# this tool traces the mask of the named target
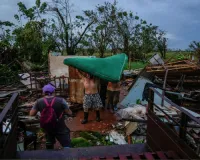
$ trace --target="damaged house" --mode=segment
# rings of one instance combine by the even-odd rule
[[[28,87],[28,93],[32,95],[27,97],[27,93],[19,92],[11,93],[12,96],[0,115],[0,119],[1,125],[5,122],[5,118],[9,119],[1,132],[4,137],[1,141],[0,153],[2,158],[11,158],[16,157],[21,159],[32,158],[65,158],[88,159],[178,159],[182,158],[187,159],[197,159],[199,155],[199,133],[200,124],[198,111],[196,112],[194,104],[198,104],[198,91],[196,86],[194,90],[191,80],[196,81],[191,72],[199,72],[198,65],[193,62],[187,61],[174,63],[170,62],[162,64],[150,64],[143,69],[130,80],[125,79],[122,88],[127,89],[128,93],[119,104],[119,109],[116,113],[118,120],[114,122],[112,128],[105,137],[104,141],[108,141],[113,142],[111,146],[106,146],[99,142],[99,146],[86,147],[65,149],[56,151],[36,150],[37,147],[32,150],[23,150],[18,149],[20,140],[17,139],[17,135],[21,138],[17,130],[17,120],[28,118],[24,115],[19,115],[18,108],[21,113],[26,113],[29,106],[25,103],[19,105],[19,101],[25,101],[30,99],[33,95],[40,96],[42,84],[46,81],[50,82],[56,86],[57,90],[56,94],[66,97],[72,108],[76,106],[75,104],[82,104],[83,89],[80,83],[80,79],[75,73],[74,69],[63,64],[64,57],[52,55],[49,55],[49,72],[45,77],[43,73],[30,73],[21,75],[22,79],[21,82]],[[38,140],[43,137],[38,134],[36,139],[34,133],[29,131],[25,138],[27,145],[37,146]],[[88,134],[96,141],[100,141],[101,138],[96,135]],[[192,107],[183,104],[193,103]],[[31,119],[37,123],[38,119]],[[169,69],[166,77],[166,68]],[[107,124],[101,121],[102,126]],[[178,74],[175,74],[175,70],[178,70]],[[55,63],[62,64],[60,66]],[[163,90],[164,83],[166,84]],[[189,94],[186,93],[190,90]]]

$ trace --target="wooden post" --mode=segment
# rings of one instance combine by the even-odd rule
[[[129,65],[128,67],[130,71],[131,69],[131,56],[130,51],[128,55],[129,55],[129,64],[128,62]]]
[[[149,110],[153,111],[154,101],[154,93],[153,89],[149,88],[149,92],[148,101],[147,113],[148,113],[148,109]]]
[[[35,84],[36,91],[38,92],[38,90],[36,89],[38,89],[37,85],[37,81],[36,74],[34,74]]]
[[[62,87],[61,84],[61,77],[59,77],[60,90],[60,96],[61,94]]]
[[[56,76],[54,76],[54,80],[55,88],[55,92],[54,93],[56,97],[56,87],[57,89],[56,82]]]
[[[168,73],[168,69],[166,67],[166,71],[165,74],[163,87],[162,96],[161,106],[164,106],[164,99],[166,86],[167,77]]]
[[[1,121],[0,126],[0,137],[2,137],[3,133],[3,123]]]
[[[31,89],[32,91],[32,73],[30,73],[30,77]]]
[[[186,130],[188,119],[187,115],[185,113],[181,113],[181,124],[179,133],[179,137],[184,140],[186,139]]]
[[[63,92],[64,90],[65,85],[64,87],[65,83],[64,85],[65,82],[65,76],[63,74],[62,78],[63,84]]]
[[[131,135],[128,135],[128,144],[132,144],[132,139]]]

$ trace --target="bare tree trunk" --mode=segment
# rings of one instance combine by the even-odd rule
[[[100,58],[103,58],[104,56],[105,51],[103,47],[102,47],[98,50],[100,50]]]
[[[103,58],[104,56],[104,52],[100,52],[100,58]]]
[[[124,39],[124,51],[127,55],[128,57],[129,55],[129,43],[128,38],[125,34]]]
[[[163,52],[163,58],[166,59],[166,47]]]
[[[75,48],[71,47],[68,47],[67,50],[67,54],[70,55],[75,55],[76,53]]]

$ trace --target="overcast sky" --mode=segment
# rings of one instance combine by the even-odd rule
[[[118,0],[118,5],[122,8],[127,10],[127,11],[131,10],[135,13],[137,12],[138,16],[145,20],[149,23],[159,26],[160,29],[167,31],[167,36],[169,39],[168,43],[170,48],[176,48],[187,49],[190,42],[194,40],[200,41],[200,17],[199,19],[200,13],[200,0]],[[0,0],[0,21],[9,20],[15,22],[13,15],[17,13],[18,9],[17,4],[20,0]],[[106,0],[70,0],[74,5],[75,14],[80,14],[82,10],[92,9],[98,4],[102,4]],[[31,7],[35,2],[35,0],[21,0],[23,2],[28,6],[26,7]],[[109,0],[107,1],[113,2],[113,0]],[[46,0],[47,2],[52,1],[50,0]]]

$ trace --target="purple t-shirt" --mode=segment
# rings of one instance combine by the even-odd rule
[[[62,113],[63,113],[65,109],[69,109],[69,108],[66,102],[63,98],[56,97],[55,101],[54,102],[53,106],[52,106],[58,118],[59,117],[60,117]],[[34,109],[40,112],[41,114],[42,110],[46,107],[45,101],[44,103],[44,98],[41,98],[37,100],[35,105],[34,105],[32,109]],[[67,128],[66,127],[64,120],[64,117],[62,116],[58,123],[56,129],[57,127],[57,131],[64,131],[62,130]],[[54,97],[49,97],[51,98],[46,98],[48,103],[51,104],[51,100],[52,101]]]

